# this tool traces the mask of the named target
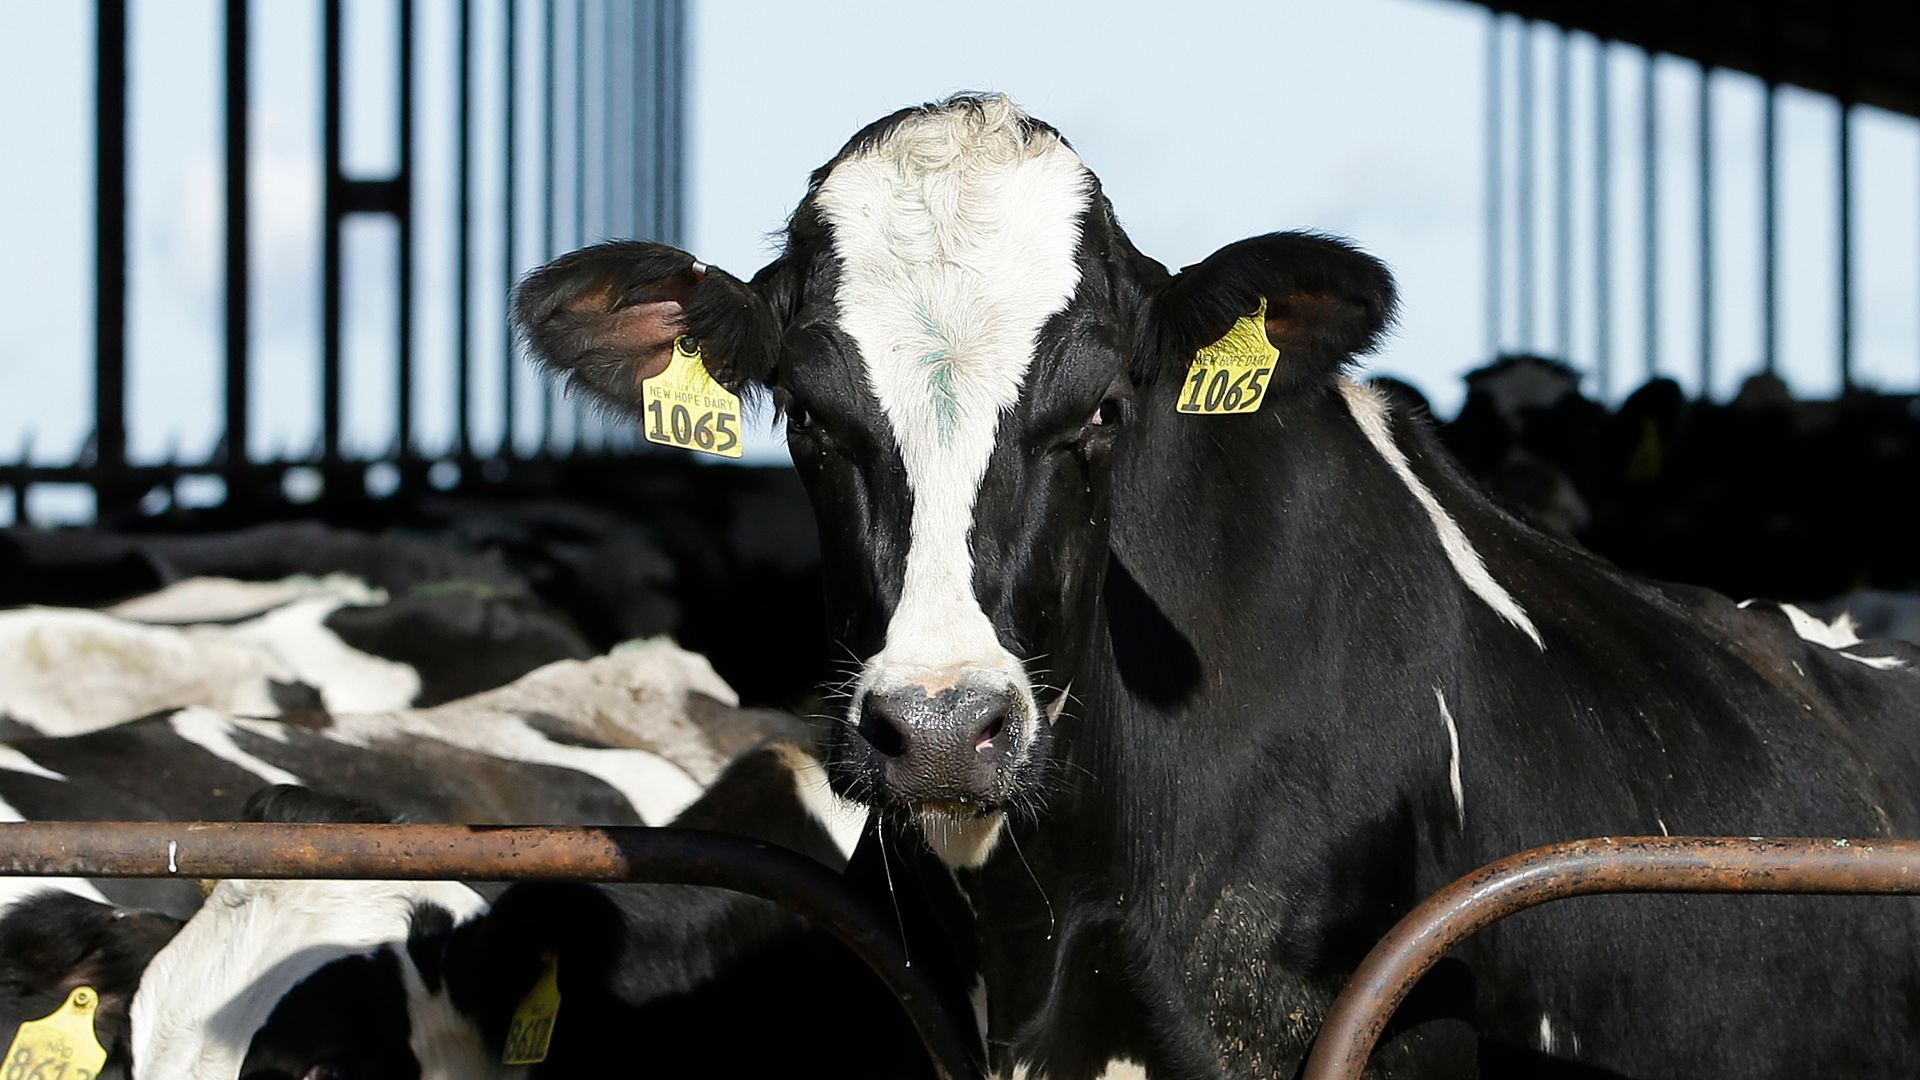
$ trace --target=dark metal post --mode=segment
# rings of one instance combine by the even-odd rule
[[[666,22],[661,36],[662,46],[659,77],[665,114],[661,127],[669,136],[668,151],[661,156],[662,190],[667,193],[668,202],[662,224],[662,238],[676,244],[685,244],[684,147],[685,53],[687,8],[684,0],[662,0],[660,9]]]
[[[1853,95],[1850,32],[1852,28],[1848,15],[1851,5],[1835,4],[1830,7],[1831,59],[1837,87],[1837,138],[1836,153],[1838,261],[1837,289],[1838,363],[1842,393],[1853,390],[1854,330],[1852,176],[1853,162],[1852,143]]]
[[[1555,53],[1556,84],[1555,107],[1556,144],[1556,270],[1556,351],[1560,360],[1569,361],[1572,354],[1572,190],[1571,67],[1570,32],[1563,28],[1557,38]]]
[[[323,11],[323,154],[324,198],[322,316],[322,457],[330,463],[338,458],[340,437],[342,284],[341,232],[346,209],[345,182],[341,169],[342,54],[342,0],[325,0]]]
[[[1853,312],[1854,302],[1853,279],[1852,149],[1851,140],[1853,102],[1843,99],[1838,102],[1837,130],[1837,187],[1838,274],[1837,278],[1838,362],[1842,392],[1854,390],[1853,363],[1854,339]]]
[[[1779,29],[1777,8],[1768,7],[1766,80],[1763,100],[1762,131],[1762,342],[1764,371],[1770,375],[1776,374],[1778,354],[1778,267],[1780,251],[1778,219],[1779,163],[1778,130],[1778,105],[1779,85],[1775,78]]]
[[[1659,281],[1658,147],[1656,57],[1649,49],[1645,54],[1642,106],[1643,275],[1644,361],[1646,379],[1650,380],[1658,375]]]
[[[586,245],[588,236],[586,210],[587,168],[587,77],[586,73],[587,45],[587,0],[576,0],[574,52],[575,110],[575,239],[576,245]],[[588,448],[589,423],[584,401],[577,395],[573,398],[571,451],[577,453]]]
[[[622,230],[621,201],[615,194],[626,183],[634,183],[632,169],[622,169],[628,163],[624,152],[631,148],[623,144],[630,132],[621,120],[620,109],[630,101],[630,88],[620,78],[619,61],[622,56],[632,58],[631,39],[616,32],[619,11],[631,9],[623,5],[602,2],[600,104],[602,112],[600,213],[603,233],[611,237],[631,230]]]
[[[545,0],[543,18],[546,38],[542,130],[544,163],[542,171],[543,234],[544,256],[551,258],[559,253],[557,207],[558,187],[555,174],[557,170],[556,105],[557,71],[559,56],[556,19],[556,0]],[[558,401],[552,378],[542,376],[540,381],[542,398],[540,449],[542,454],[552,453]]]
[[[225,95],[224,106],[225,138],[225,403],[224,460],[230,492],[238,486],[238,473],[248,460],[249,336],[249,73],[248,68],[249,0],[226,0],[224,35]]]
[[[456,45],[457,54],[456,141],[457,164],[455,228],[455,345],[457,414],[456,423],[456,454],[464,459],[471,454],[472,371],[470,294],[471,166],[471,8],[463,1],[458,6]]]
[[[1609,62],[1611,54],[1608,42],[1603,38],[1596,41],[1595,88],[1595,113],[1596,133],[1595,156],[1596,183],[1595,192],[1595,296],[1596,340],[1595,370],[1598,398],[1603,402],[1609,401],[1612,393],[1611,276],[1611,206],[1612,178]]]
[[[1486,339],[1489,358],[1499,355],[1503,346],[1502,277],[1501,273],[1504,251],[1502,220],[1503,117],[1501,106],[1503,94],[1502,49],[1502,16],[1496,13],[1489,17],[1486,44],[1486,161],[1485,217],[1486,233]]]
[[[661,107],[659,92],[662,71],[657,61],[659,45],[657,41],[663,10],[661,2],[638,9],[633,16],[630,78],[632,107],[628,127],[633,149],[633,166],[629,174],[634,236],[649,239],[663,239],[661,211],[663,204],[660,185],[664,175],[660,154],[664,134],[660,127]]]
[[[505,144],[503,158],[504,218],[503,222],[502,297],[510,296],[516,277],[516,146],[519,131],[516,104],[517,71],[516,12],[517,0],[504,0],[504,71],[503,75]],[[503,320],[503,426],[499,453],[503,457],[511,457],[514,451],[516,358],[510,317]]]
[[[1700,69],[1698,112],[1699,155],[1698,168],[1699,230],[1699,397],[1706,401],[1712,394],[1714,361],[1713,224],[1713,180],[1712,67],[1703,63]]]
[[[398,456],[405,460],[414,456],[412,417],[413,395],[413,180],[414,176],[413,117],[414,91],[413,74],[414,58],[413,29],[415,0],[399,0],[399,68],[398,136],[399,140],[397,290],[398,295],[396,397],[396,439]]]
[[[98,0],[96,8],[95,65],[95,421],[93,439],[94,459],[101,479],[96,488],[101,518],[132,505],[132,493],[105,479],[122,469],[126,461],[126,297],[127,137],[126,130],[127,66],[127,10],[125,0]]]
[[[1522,19],[1517,39],[1517,163],[1516,288],[1519,346],[1523,351],[1532,352],[1536,347],[1534,336],[1534,310],[1537,293],[1534,264],[1535,246],[1535,122],[1533,105],[1535,86],[1533,67],[1533,22]]]

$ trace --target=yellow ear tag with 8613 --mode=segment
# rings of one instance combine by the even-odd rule
[[[0,1075],[43,1078],[47,1080],[93,1080],[106,1061],[107,1052],[98,1041],[94,1023],[99,1001],[97,992],[88,985],[73,989],[60,1007],[47,1017],[21,1023],[0,1067]]]
[[[512,1017],[501,1059],[502,1065],[529,1065],[546,1061],[561,999],[557,984],[557,957],[549,952],[543,955],[543,970],[533,986],[522,1000]]]
[[[683,335],[674,341],[669,366],[642,384],[645,437],[651,442],[734,458],[741,457],[741,399],[715,381],[707,369],[699,347]]]
[[[1267,303],[1263,296],[1255,312],[1238,320],[1221,339],[1196,351],[1176,407],[1179,413],[1206,415],[1229,415],[1255,412],[1260,406],[1279,353],[1265,334]]]

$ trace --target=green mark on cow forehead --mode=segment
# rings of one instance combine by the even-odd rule
[[[915,315],[927,337],[937,344],[937,348],[919,358],[918,365],[927,371],[927,382],[942,440],[951,437],[958,425],[959,408],[954,369],[955,361],[946,335],[923,300],[916,299],[914,306]]]

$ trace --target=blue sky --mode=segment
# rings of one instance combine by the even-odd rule
[[[1446,411],[1460,400],[1459,374],[1485,361],[1483,99],[1487,18],[1477,7],[1439,0],[1225,0],[1180,6],[1125,1],[1094,6],[977,0],[961,10],[862,0],[831,4],[691,0],[689,248],[743,276],[759,266],[807,177],[858,126],[895,108],[966,88],[1000,88],[1065,132],[1102,180],[1139,246],[1176,268],[1246,234],[1304,226],[1350,235],[1394,265],[1405,301],[1399,331],[1371,367],[1413,379]],[[0,350],[0,450],[9,456],[33,432],[35,458],[66,460],[83,439],[90,409],[91,4],[0,4],[0,139],[33,167],[0,170]],[[131,442],[136,456],[203,455],[219,435],[219,0],[132,0]],[[255,5],[254,451],[304,449],[317,437],[319,195],[317,2]],[[1857,367],[1864,384],[1911,391],[1920,372],[1920,133],[1913,122],[1864,109],[1857,116]],[[451,69],[452,4],[422,0],[419,18],[418,427],[427,445],[444,444],[452,428],[452,124]],[[1811,94],[1784,94],[1784,372],[1802,395],[1834,390],[1833,105]],[[1716,77],[1716,329],[1724,397],[1758,359],[1758,83],[1725,73]],[[1694,69],[1662,61],[1662,369],[1692,387],[1699,314],[1696,301]],[[370,451],[388,440],[392,230],[366,222],[348,233],[348,443]],[[1616,369],[1622,389],[1644,379],[1639,308],[1639,54],[1614,48]],[[474,345],[491,355],[501,342],[499,135],[482,123],[476,132]],[[351,85],[347,165],[369,175],[392,167],[391,74],[374,62]],[[1576,241],[1590,243],[1588,136],[1594,43],[1576,35]],[[478,4],[474,28],[481,114],[498,107],[499,4]],[[385,2],[349,0],[349,56],[382,56],[393,46]],[[1553,345],[1549,199],[1541,198],[1535,348]],[[1576,265],[1572,360],[1588,363],[1594,336],[1590,266]],[[501,373],[491,360],[477,384],[480,446],[500,439]],[[520,369],[518,438],[530,434],[536,376]],[[531,104],[539,59],[526,49],[523,102]],[[1552,30],[1539,28],[1541,91]],[[1520,347],[1510,300],[1504,347]],[[531,266],[543,253],[523,244],[515,263]],[[522,158],[533,159],[539,135],[529,124]],[[762,456],[781,455],[775,437],[756,440]],[[532,183],[523,184],[523,212],[533,221]]]

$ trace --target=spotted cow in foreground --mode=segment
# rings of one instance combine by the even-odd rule
[[[454,882],[222,881],[204,906],[148,965],[132,1003],[128,1048],[135,1076],[238,1080],[290,1077],[417,1077],[421,1080],[461,1080],[622,1075],[642,1062],[646,1075],[910,1078],[927,1071],[914,1036],[881,984],[833,939],[770,903],[720,890],[671,886],[599,886],[534,883],[478,891]],[[799,743],[777,738],[735,760],[674,825],[749,836],[840,867],[848,858],[847,820],[827,791],[823,769]],[[552,956],[561,1005],[545,1060],[529,1069],[501,1064],[513,1013],[541,975]],[[380,810],[350,801],[280,787],[256,795],[250,817],[266,820],[383,820]],[[850,1012],[862,1016],[857,1050],[849,1046],[844,1022]]]
[[[1392,321],[1396,294],[1386,267],[1345,242],[1305,232],[1253,236],[1174,274],[1133,247],[1094,175],[1059,133],[997,96],[966,96],[880,119],[813,175],[776,259],[746,281],[661,243],[607,243],[562,256],[524,282],[514,304],[532,351],[579,387],[631,411],[684,336],[722,384],[771,391],[819,519],[830,636],[862,661],[829,747],[833,783],[933,851],[972,899],[992,1069],[1008,1076],[1292,1077],[1334,993],[1371,943],[1418,899],[1483,862],[1541,842],[1599,834],[1920,836],[1920,654],[1908,646],[1813,634],[1781,609],[1636,579],[1498,509],[1454,466],[1424,421],[1398,416],[1351,369]],[[1467,944],[1409,1001],[1375,1067],[1379,1076],[1909,1077],[1920,1073],[1920,902],[1898,899],[1642,897],[1570,905],[1507,922]],[[1196,352],[1262,310],[1259,328],[1279,355],[1259,409],[1237,416],[1187,416],[1177,408]]]
[[[700,657],[655,640],[592,661],[552,664],[506,687],[434,709],[284,720],[237,717],[194,706],[68,738],[26,739],[0,746],[0,819],[439,821],[461,823],[681,824],[760,836],[837,864],[851,851],[864,815],[831,796],[822,767],[802,749],[807,729],[787,714],[738,708],[731,690]],[[410,934],[438,940],[442,920],[471,921],[500,888],[417,882],[220,882],[202,904],[201,884],[191,880],[2,878],[0,882],[0,1041],[21,1021],[50,1013],[73,985],[93,985],[103,996],[98,1030],[122,1076],[133,1046],[142,1076],[273,1077],[271,1067],[236,1071],[262,1025],[271,1031],[258,1058],[283,1064],[289,1055],[308,1061],[293,1077],[411,1075],[391,1055],[413,1042],[436,1067],[423,1076],[471,1077],[479,1020],[462,1020],[379,953],[390,946],[405,953]],[[682,987],[695,981],[698,964],[736,955],[789,926],[762,908],[677,893],[633,900],[634,961],[618,985]],[[593,957],[582,938],[552,942],[575,956],[569,987],[588,998]],[[543,910],[603,918],[608,901],[561,892]],[[479,993],[501,991],[515,977],[488,963],[469,976]],[[522,898],[490,923],[498,931],[534,900]],[[156,983],[143,1013],[132,1007],[143,977]],[[165,1018],[143,1028],[128,1013]]]

